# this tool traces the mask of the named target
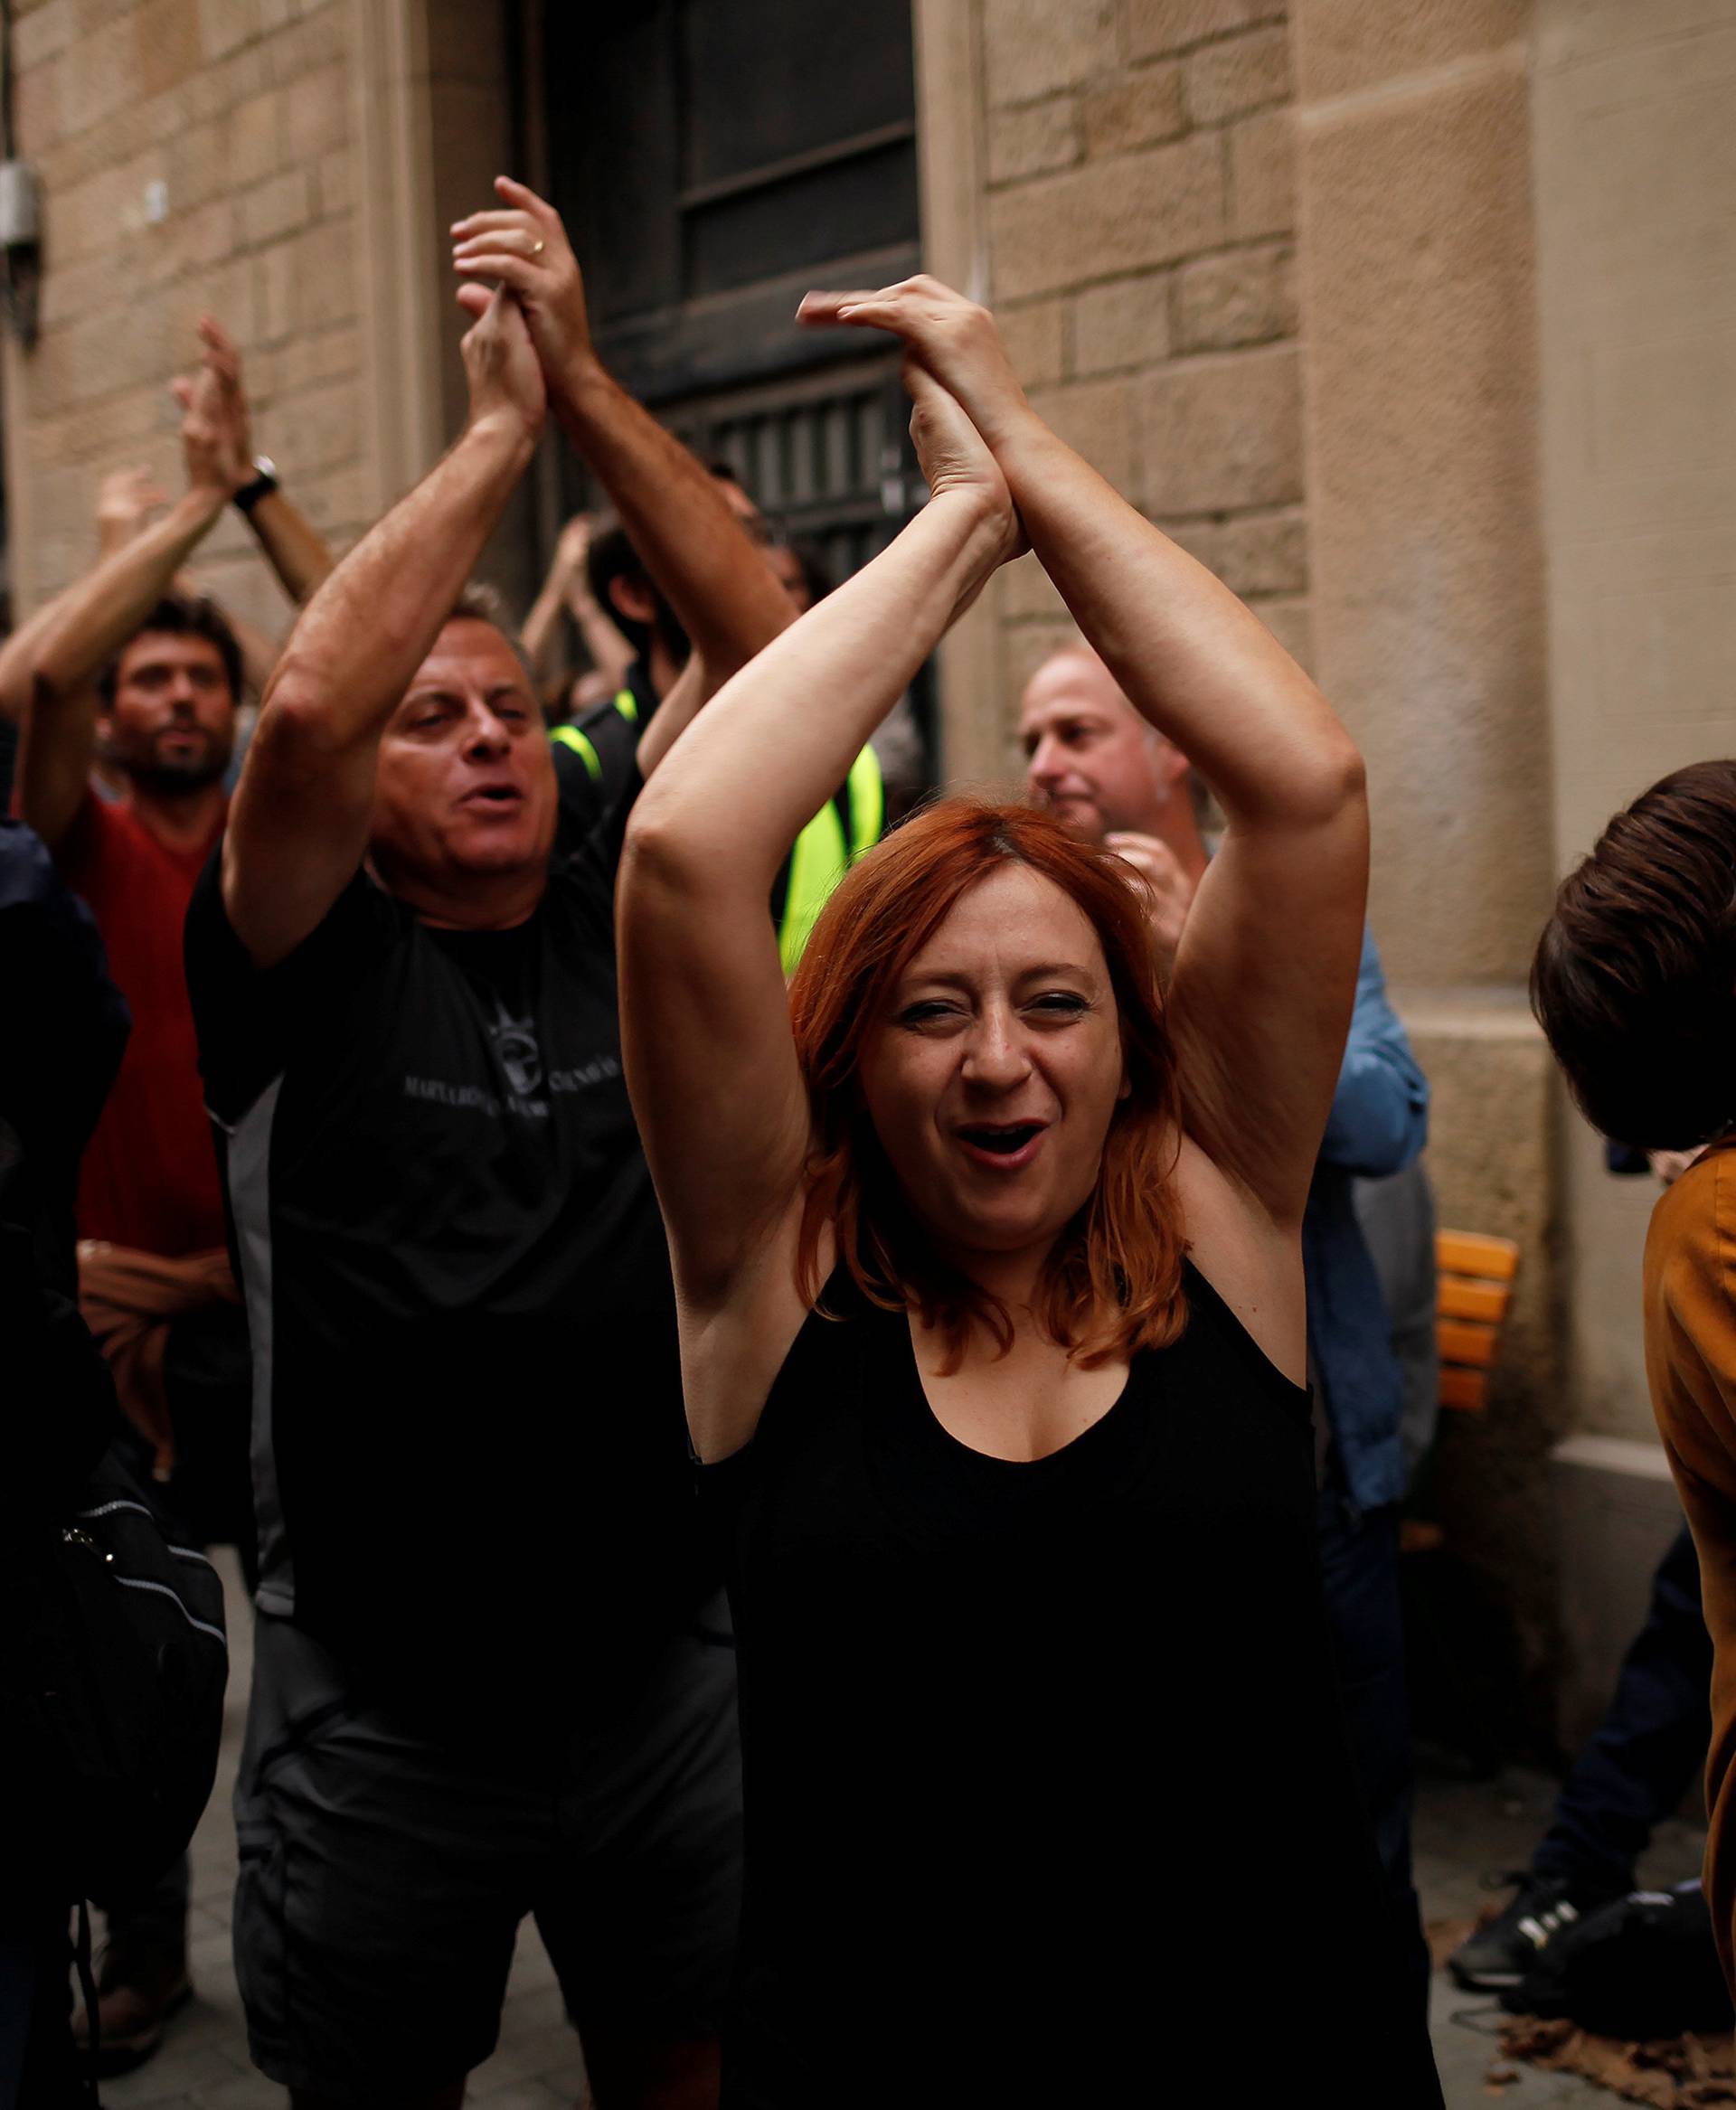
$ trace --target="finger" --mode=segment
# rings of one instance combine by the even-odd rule
[[[453,237],[510,228],[522,228],[529,224],[530,215],[518,209],[486,209],[468,215],[452,223],[449,231]]]
[[[467,277],[486,277],[498,279],[516,292],[534,292],[537,283],[535,264],[522,255],[492,252],[473,257],[454,257],[454,270]]]
[[[476,284],[463,284],[457,288],[456,297],[458,304],[467,313],[478,319],[486,314],[493,299],[493,293],[490,288]]]
[[[216,318],[207,314],[201,316],[197,326],[199,334],[205,344],[222,357],[232,360],[239,356],[235,342]]]
[[[886,306],[888,296],[886,290],[863,290],[837,292],[813,290],[804,296],[796,313],[798,323],[813,326],[824,326],[843,321],[857,321],[862,308]]]
[[[530,260],[540,258],[547,246],[545,240],[531,227],[521,221],[514,225],[483,231],[454,245],[453,259],[479,254],[510,251]]]
[[[184,411],[191,410],[193,392],[193,381],[184,377],[177,377],[170,382],[170,392]]]
[[[533,213],[545,223],[552,221],[559,225],[559,216],[549,203],[526,185],[511,177],[500,175],[495,178],[495,188],[497,195],[525,211]]]

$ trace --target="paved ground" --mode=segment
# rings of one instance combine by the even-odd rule
[[[192,1971],[197,1994],[157,2058],[141,2071],[103,2085],[104,2110],[284,2110],[288,2097],[251,2068],[230,1956],[229,1920],[235,1865],[228,1799],[241,1739],[250,1655],[249,1615],[229,1568],[232,1666],[223,1756],[216,1793],[193,1845]],[[1429,1921],[1470,1921],[1486,1898],[1482,1875],[1522,1864],[1546,1817],[1552,1785],[1537,1775],[1514,1773],[1494,1784],[1425,1783],[1420,1797],[1417,1836],[1419,1883]],[[533,1928],[527,1923],[515,1958],[498,2050],[473,2077],[467,2103],[489,2110],[541,2110],[588,2103],[576,2039],[564,2021],[557,1989]],[[1433,2032],[1448,2110],[1486,2110],[1486,2073],[1496,2060],[1494,2003],[1458,1992],[1442,1973],[1436,1977],[1432,2007]],[[1616,2110],[1616,2097],[1582,2080],[1521,2068],[1522,2078],[1501,2096],[1508,2110]],[[1641,1873],[1649,1883],[1678,1880],[1698,1868],[1702,1835],[1689,1826],[1665,1826]]]
[[[1424,1782],[1420,1789],[1416,1832],[1417,1879],[1428,1922],[1471,1922],[1489,1898],[1483,1875],[1522,1866],[1546,1823],[1556,1784],[1534,1773],[1512,1772],[1495,1783]],[[1495,2036],[1500,2016],[1492,1998],[1463,1992],[1441,1972],[1436,1973],[1431,2002],[1432,2032],[1448,2110],[1485,2110],[1492,2098],[1484,2079],[1492,2065],[1509,2066],[1498,2058]],[[1508,2110],[1616,2110],[1619,2098],[1590,2082],[1520,2065],[1520,2079],[1499,2095]],[[1661,1888],[1698,1873],[1704,1835],[1697,1827],[1674,1823],[1661,1828],[1639,1870],[1641,1882]]]

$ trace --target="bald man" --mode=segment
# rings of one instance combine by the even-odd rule
[[[1401,1436],[1404,1382],[1377,1276],[1353,1209],[1353,1179],[1393,1175],[1414,1163],[1426,1142],[1428,1088],[1389,1002],[1373,939],[1367,935],[1343,1070],[1315,1173],[1303,1227],[1311,1375],[1317,1402],[1318,1525],[1322,1566],[1350,1740],[1386,1875],[1396,1929],[1410,1949],[1416,1997],[1426,2004],[1429,1967],[1410,1870],[1411,1767],[1398,1577],[1398,1519],[1405,1476]],[[1030,796],[1073,833],[1118,852],[1145,880],[1154,946],[1166,978],[1207,857],[1188,758],[1139,717],[1100,658],[1081,642],[1058,649],[1033,674],[1022,699],[1020,723]]]
[[[1186,757],[1134,710],[1099,656],[1082,643],[1058,650],[1033,675],[1022,702],[1020,725],[1031,796],[1072,832],[1118,851],[1146,881],[1154,944],[1166,976],[1208,854],[1199,824],[1193,772]]]

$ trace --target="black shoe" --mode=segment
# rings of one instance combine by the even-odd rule
[[[1525,1978],[1550,1941],[1585,1915],[1609,1901],[1612,1893],[1561,1879],[1526,1873],[1517,1873],[1510,1879],[1519,1886],[1515,1897],[1495,1918],[1474,1931],[1449,1956],[1447,1967],[1457,1983],[1467,1989],[1493,1991],[1517,1985]]]
[[[104,2079],[124,2074],[145,2063],[160,2049],[166,2023],[190,2001],[192,1994],[184,1963],[139,1954],[121,1955],[111,1949],[98,1978],[98,2018],[99,2035],[95,2070]],[[90,2038],[88,2019],[80,2005],[73,2019],[74,2038],[81,2051],[88,2051]]]

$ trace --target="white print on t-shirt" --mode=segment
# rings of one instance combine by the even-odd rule
[[[505,1114],[534,1119],[547,1119],[551,1112],[550,1100],[514,1094],[502,1097],[479,1087],[406,1075],[403,1081],[404,1096],[450,1108],[477,1111],[495,1119]],[[621,1077],[620,1060],[613,1055],[603,1055],[575,1068],[551,1070],[546,1081],[552,1094],[573,1094]]]
[[[515,1096],[526,1098],[536,1092],[542,1081],[542,1058],[532,1019],[515,1020],[510,1016],[502,1000],[496,998],[497,1019],[487,1028],[495,1050]]]

